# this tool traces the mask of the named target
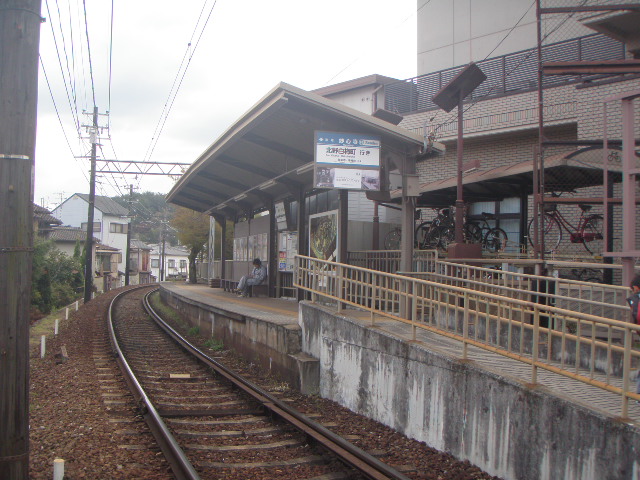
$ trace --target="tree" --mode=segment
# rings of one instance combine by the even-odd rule
[[[34,253],[32,271],[32,293],[31,304],[43,313],[48,313],[53,309],[69,304],[78,297],[77,290],[78,285],[82,285],[82,265],[80,255],[71,257],[56,249],[55,244],[51,241],[37,239],[34,244]]]
[[[177,231],[180,244],[186,246],[189,250],[189,283],[196,283],[196,259],[200,252],[204,249],[208,241],[209,227],[209,216],[205,214],[189,209],[182,207],[177,207],[170,223]]]

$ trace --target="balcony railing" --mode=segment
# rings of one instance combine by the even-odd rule
[[[477,64],[487,77],[486,81],[467,97],[467,100],[475,100],[486,99],[503,95],[519,93],[537,88],[537,49],[533,48],[477,62]],[[431,73],[399,82],[389,84],[384,87],[385,99],[385,109],[401,114],[440,108],[432,100],[433,96],[463,69],[465,65]],[[600,34],[596,34],[543,46],[542,51],[543,62],[552,61],[575,61],[620,60],[625,59],[625,47],[623,43]],[[559,75],[543,77],[543,87],[549,87],[574,82],[580,79],[580,76]]]

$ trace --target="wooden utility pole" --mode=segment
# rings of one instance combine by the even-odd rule
[[[126,248],[125,269],[125,286],[128,286],[130,283],[130,254],[131,232],[131,227],[132,225],[130,221],[127,225],[127,244]],[[134,185],[130,184],[130,194],[128,203],[129,205],[129,219],[131,219],[131,215],[132,211],[131,205],[133,200],[133,186]]]
[[[29,389],[29,345],[28,341],[33,247],[33,175],[35,151],[39,43],[41,18],[40,14],[41,0],[2,0],[0,10],[0,223],[0,341],[0,479],[19,480],[28,479],[29,451]]]
[[[93,279],[93,250],[94,218],[95,194],[96,161],[97,149],[98,125],[98,108],[94,105],[93,120],[93,124],[90,130],[91,144],[92,142],[91,157],[90,188],[87,227],[87,233],[85,247],[86,256],[85,261],[85,275],[84,298],[84,303],[88,303],[91,299]]]

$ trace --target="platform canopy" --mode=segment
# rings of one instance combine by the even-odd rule
[[[298,195],[301,190],[309,191],[313,185],[314,131],[329,131],[377,135],[381,138],[382,162],[397,162],[398,158],[409,158],[414,162],[422,150],[424,142],[421,136],[397,126],[320,96],[281,82],[222,134],[217,140],[204,151],[170,191],[167,197],[168,202],[203,212],[231,217],[238,213],[258,210],[267,207],[271,201]],[[436,154],[444,151],[444,146],[437,144],[429,151]]]
[[[464,198],[466,202],[499,201],[507,198],[533,194],[533,162],[530,160],[484,170],[476,170],[463,176]],[[545,192],[570,192],[580,188],[603,184],[603,161],[601,148],[588,147],[582,149],[549,156],[544,159]],[[445,179],[421,184],[418,206],[445,207],[454,205],[456,197],[456,176]],[[621,182],[621,162],[613,157],[608,168],[614,182]],[[391,194],[392,201],[398,201],[401,196],[400,190],[393,190]]]

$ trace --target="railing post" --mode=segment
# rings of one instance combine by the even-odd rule
[[[532,379],[531,383],[536,385],[537,381],[537,368],[536,364],[538,360],[539,344],[539,334],[540,312],[538,305],[535,305],[534,310],[534,317],[533,340],[532,363]]]
[[[379,289],[378,282],[379,276],[371,273],[371,280],[370,285],[371,283],[371,294],[370,315],[370,319],[372,327],[375,323],[375,314],[376,304],[379,294]]]
[[[628,418],[628,403],[629,399],[627,395],[629,391],[629,378],[631,371],[631,359],[632,337],[633,333],[627,326],[624,330],[625,337],[624,342],[623,375],[622,401],[621,418]]]
[[[343,287],[343,270],[342,265],[338,265],[336,270],[337,278],[336,286],[337,288],[336,296],[338,300],[337,303],[337,313],[341,313],[343,309],[343,302],[342,302],[344,294]]]
[[[317,299],[318,297],[317,293],[318,289],[318,267],[316,262],[313,262],[313,266],[312,285],[312,294],[311,299],[313,303],[317,303]]]
[[[412,332],[412,338],[414,342],[417,338],[417,325],[416,327],[417,319],[417,312],[418,298],[417,294],[418,286],[415,281],[411,281],[412,297],[411,299],[412,303],[411,310]]]
[[[469,292],[465,290],[464,297],[464,303],[463,326],[463,336],[464,340],[463,341],[463,360],[467,360],[468,350],[468,345],[467,341],[469,337]]]

